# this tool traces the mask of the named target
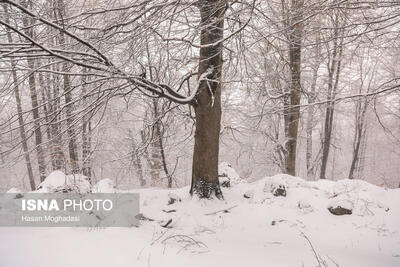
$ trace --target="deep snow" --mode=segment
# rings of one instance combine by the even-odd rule
[[[278,175],[262,179],[252,183],[240,181],[235,177],[231,188],[223,188],[224,200],[200,200],[195,197],[191,198],[188,193],[189,188],[169,190],[163,189],[143,189],[129,191],[140,193],[142,215],[155,221],[143,220],[138,228],[118,228],[96,229],[74,228],[0,228],[0,267],[40,267],[55,266],[59,267],[76,266],[88,267],[151,266],[170,267],[189,266],[275,266],[360,266],[365,267],[400,266],[400,189],[388,189],[376,186],[360,180],[323,181],[309,182],[299,178],[286,175]],[[338,205],[354,210],[352,215],[335,216],[328,211],[328,207]],[[114,186],[109,179],[95,186],[97,192],[106,192],[115,191]],[[286,197],[274,196],[271,192],[276,188],[284,185],[287,192]],[[234,170],[226,166],[231,177]],[[168,228],[161,227],[171,220]]]

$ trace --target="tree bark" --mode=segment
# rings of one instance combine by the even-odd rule
[[[299,108],[301,93],[301,59],[302,37],[302,21],[301,23],[302,16],[303,0],[292,0],[291,9],[291,15],[289,33],[289,53],[290,79],[289,91],[288,96],[285,101],[285,112],[284,116],[285,124],[285,133],[286,137],[285,148],[286,151],[285,156],[285,165],[286,173],[292,175],[296,175],[296,155],[297,145],[298,127],[300,115],[300,106]]]
[[[196,124],[192,170],[192,181],[190,193],[195,193],[201,198],[209,198],[214,195],[221,200],[223,197],[219,186],[218,173],[219,139],[221,116],[221,89],[222,67],[223,62],[222,57],[223,47],[222,42],[223,38],[224,18],[226,1],[220,0],[216,1],[210,0],[204,0],[200,2],[201,28],[201,41],[199,71],[199,92],[197,96],[197,102],[194,107],[195,112]]]

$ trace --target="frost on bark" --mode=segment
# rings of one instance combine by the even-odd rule
[[[214,195],[219,199],[223,198],[220,188],[218,176],[219,136],[220,131],[221,111],[221,92],[222,62],[224,17],[226,1],[222,1],[202,0],[199,4],[201,19],[201,33],[200,37],[201,41],[199,69],[198,73],[199,77],[199,90],[194,107],[196,122],[195,139],[192,169],[192,183],[190,193],[195,193],[201,198],[210,198]]]

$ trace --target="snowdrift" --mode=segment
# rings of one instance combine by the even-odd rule
[[[107,266],[158,266],[162,267],[197,266],[344,266],[400,266],[400,189],[388,189],[376,186],[360,180],[343,180],[336,182],[324,180],[313,182],[287,175],[279,175],[264,178],[252,183],[248,183],[232,173],[226,177],[233,177],[230,187],[223,188],[224,200],[207,200],[190,197],[188,187],[172,190],[148,189],[130,190],[141,194],[141,224],[138,228],[76,229],[71,228],[33,229],[0,229],[0,266],[10,267],[25,266],[37,267],[55,266]],[[90,189],[94,191],[119,191],[111,181],[105,180]],[[331,210],[340,207],[352,212],[341,215],[334,215]],[[22,250],[25,257],[19,256]],[[226,165],[226,172],[231,171]]]

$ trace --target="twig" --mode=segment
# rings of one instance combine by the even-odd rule
[[[207,215],[212,215],[222,212],[227,213],[232,209],[238,206],[239,205],[234,205],[234,206],[224,209],[209,213],[204,214]]]
[[[165,228],[166,228],[172,223],[172,219],[169,219],[166,224],[162,225],[161,226]]]
[[[319,256],[313,246],[310,240],[304,233],[304,232],[301,231],[302,236],[306,239],[310,246],[314,254],[315,258],[316,259],[318,263],[318,267],[322,267],[321,264],[319,257]]]

